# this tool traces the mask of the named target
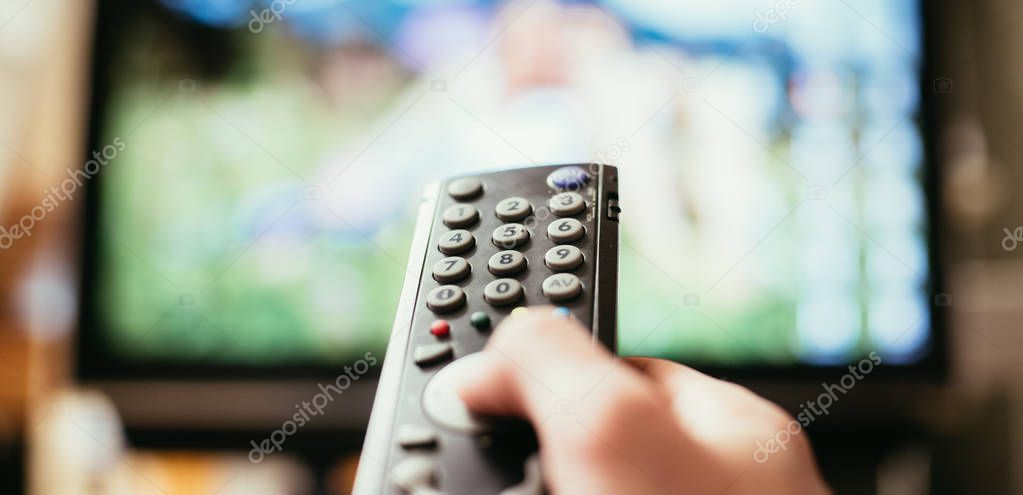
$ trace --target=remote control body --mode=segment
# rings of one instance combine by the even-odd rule
[[[469,414],[454,391],[459,360],[483,349],[494,327],[517,307],[550,304],[592,329],[594,340],[615,351],[619,231],[617,168],[605,164],[581,164],[530,167],[458,177],[426,187],[422,198],[403,291],[384,363],[356,480],[354,494],[420,495],[485,493],[522,495],[543,493],[535,454],[537,447],[532,430],[523,422],[496,423]]]

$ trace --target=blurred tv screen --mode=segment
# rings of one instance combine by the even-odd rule
[[[385,350],[403,278],[418,269],[405,266],[420,189],[428,180],[471,171],[542,163],[599,161],[621,167],[622,219],[619,352],[663,356],[698,365],[743,366],[838,365],[876,352],[889,364],[912,364],[927,355],[932,344],[928,292],[929,266],[921,133],[919,126],[920,15],[915,0],[857,2],[852,6],[820,1],[637,1],[571,2],[243,0],[152,0],[116,3],[98,23],[115,40],[97,55],[106,73],[99,146],[120,141],[124,149],[99,172],[95,296],[99,336],[112,355],[127,362],[254,366],[331,365]]]

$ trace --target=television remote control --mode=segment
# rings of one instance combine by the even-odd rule
[[[408,265],[411,273],[406,278],[383,367],[356,479],[355,495],[465,495],[469,494],[536,495],[544,493],[534,432],[524,421],[477,417],[469,412],[455,392],[459,370],[485,345],[493,328],[517,307],[550,304],[592,329],[594,340],[615,351],[618,256],[618,188],[616,167],[596,163],[531,167],[458,177],[425,188]]]

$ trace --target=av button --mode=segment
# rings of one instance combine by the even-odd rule
[[[572,299],[578,296],[582,291],[582,283],[576,275],[568,273],[560,273],[549,276],[542,282],[542,289],[544,294],[553,301],[564,301]]]

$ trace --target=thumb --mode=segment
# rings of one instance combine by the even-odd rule
[[[509,316],[497,327],[486,348],[475,361],[475,368],[463,377],[458,393],[470,409],[483,414],[524,416],[535,424],[540,423],[557,408],[558,401],[577,401],[614,366],[613,358],[608,351],[594,341],[589,330],[574,320],[554,315],[550,307],[542,306]]]
[[[505,319],[498,327],[485,348],[473,362],[475,368],[462,377],[459,394],[470,410],[485,414],[523,416],[535,427],[540,446],[541,461],[549,488],[555,493],[654,493],[663,491],[665,486],[679,486],[680,476],[709,471],[707,461],[692,456],[694,444],[682,435],[669,411],[667,396],[655,383],[631,366],[615,360],[605,348],[595,343],[590,332],[577,322],[555,316],[549,307],[538,307]],[[699,483],[692,483],[693,492],[699,492]]]

